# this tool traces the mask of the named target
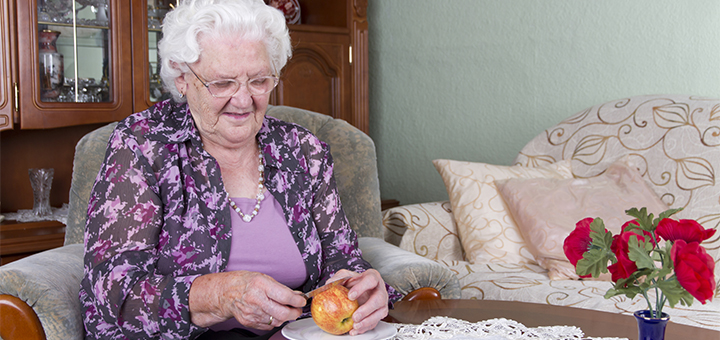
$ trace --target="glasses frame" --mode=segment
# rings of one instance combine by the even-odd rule
[[[264,95],[269,93],[273,91],[277,86],[279,82],[279,77],[275,75],[265,76],[261,77],[251,78],[245,81],[244,84],[234,79],[222,79],[209,82],[204,81],[200,76],[195,73],[193,69],[186,63],[186,65],[193,75],[195,76],[214,98],[229,98],[235,96],[240,90],[243,84],[249,93],[254,96]],[[234,82],[239,85],[233,94],[225,96],[217,96],[210,91],[209,86],[220,82]],[[248,85],[250,81],[262,78],[268,78],[273,79],[274,83],[273,87],[267,92],[258,94],[252,93]]]

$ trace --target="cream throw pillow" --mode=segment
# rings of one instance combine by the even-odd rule
[[[570,161],[563,161],[536,168],[520,166],[501,166],[488,164],[439,159],[432,162],[442,177],[449,196],[460,239],[468,261],[475,264],[498,263],[516,264],[527,263],[536,263],[533,255],[529,250],[496,187],[495,181],[512,178],[572,178]]]
[[[623,224],[633,219],[624,212],[633,207],[640,208],[645,207],[656,216],[668,208],[644,181],[637,169],[628,165],[625,157],[613,163],[602,175],[585,179],[559,179],[547,178],[525,179],[510,179],[497,182],[498,188],[532,253],[540,266],[549,270],[548,274],[553,280],[578,278],[573,265],[569,262],[564,254],[563,247],[564,240],[575,227],[578,221],[587,217],[601,217],[607,229],[614,234],[618,234]]]

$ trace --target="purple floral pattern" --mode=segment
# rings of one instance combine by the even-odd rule
[[[177,104],[168,100],[120,121],[110,138],[105,160],[94,185],[89,202],[85,241],[85,273],[79,294],[88,338],[194,338],[206,330],[191,324],[188,304],[190,285],[200,275],[223,271],[227,265],[231,238],[230,213],[219,168],[214,158],[205,151],[186,104]],[[300,126],[267,117],[257,137],[265,158],[265,181],[267,189],[282,206],[291,231],[305,262],[308,278],[301,290],[308,291],[321,285],[338,270],[347,269],[362,272],[371,266],[360,257],[356,234],[349,226],[341,205],[333,174],[333,162],[327,145]],[[400,297],[392,288],[388,287],[393,302]]]

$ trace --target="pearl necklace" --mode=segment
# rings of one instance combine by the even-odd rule
[[[227,198],[230,204],[232,209],[236,211],[240,216],[242,220],[249,223],[258,213],[260,208],[260,204],[264,197],[264,174],[263,157],[261,149],[258,143],[258,151],[259,163],[258,170],[260,174],[258,181],[258,192],[256,196],[257,201],[254,210],[249,214],[244,214],[231,198],[229,194]]]

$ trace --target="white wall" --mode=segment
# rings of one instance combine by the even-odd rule
[[[678,93],[720,97],[720,0],[374,0],[369,2],[368,17],[370,28],[370,134],[377,145],[382,198],[395,198],[403,204],[448,199],[442,181],[430,160],[443,158],[509,165],[525,143],[545,129],[576,112],[596,104],[633,95]]]

